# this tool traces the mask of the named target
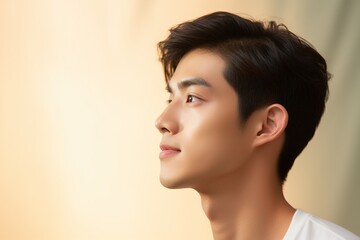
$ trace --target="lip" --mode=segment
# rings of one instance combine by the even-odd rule
[[[170,157],[175,155],[181,152],[181,150],[180,149],[169,145],[163,144],[161,144],[160,147],[161,151],[159,155],[159,158],[162,159]]]

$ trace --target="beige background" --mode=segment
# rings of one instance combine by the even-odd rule
[[[296,206],[342,225],[360,235],[360,192],[359,188],[360,92],[360,27],[360,1],[323,0],[319,1],[253,1],[247,0],[199,1],[185,0],[179,1],[157,0],[130,1],[48,0],[0,0],[0,239],[48,240],[137,239],[171,240],[184,239],[211,239],[211,229],[201,209],[198,195],[190,190],[166,190],[158,181],[159,164],[158,157],[160,136],[154,126],[154,120],[165,105],[166,98],[161,67],[157,60],[155,44],[167,35],[167,29],[176,24],[216,10],[225,10],[265,20],[273,19],[285,23],[291,30],[309,40],[325,57],[334,76],[331,82],[331,94],[326,113],[315,138],[298,160],[285,186],[287,198]]]

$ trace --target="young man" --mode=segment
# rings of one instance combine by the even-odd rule
[[[328,81],[329,77],[325,60],[309,43],[288,31],[284,25],[278,25],[274,22],[265,23],[248,20],[226,12],[216,12],[179,25],[171,29],[169,38],[159,43],[160,59],[164,68],[167,89],[170,93],[169,104],[156,121],[156,126],[162,134],[162,140],[160,146],[161,171],[160,176],[161,183],[167,188],[194,188],[200,195],[204,211],[211,223],[214,239],[219,240],[245,239],[243,240],[310,239],[359,239],[358,237],[338,226],[293,208],[285,199],[283,195],[282,186],[293,163],[312,137],[324,111],[328,92]]]

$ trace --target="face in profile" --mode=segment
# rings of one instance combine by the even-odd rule
[[[174,74],[168,83],[169,97],[169,103],[156,122],[156,126],[162,134],[160,158],[161,162],[160,181],[165,187],[174,188],[190,187],[199,190],[204,190],[213,184],[221,184],[221,180],[232,176],[241,172],[251,148],[251,132],[241,123],[238,106],[238,98],[236,93],[223,76],[226,65],[222,58],[216,54],[206,50],[197,49],[190,52],[181,59]]]

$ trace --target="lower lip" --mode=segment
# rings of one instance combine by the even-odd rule
[[[162,150],[159,155],[160,160],[161,159],[170,157],[175,155],[179,153],[180,153],[180,151],[174,150]]]

